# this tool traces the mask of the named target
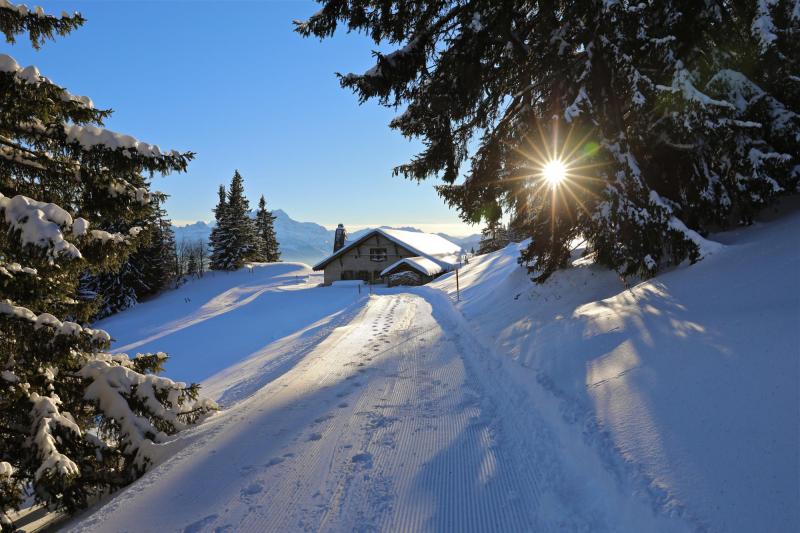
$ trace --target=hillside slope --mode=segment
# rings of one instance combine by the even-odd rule
[[[486,366],[503,365],[509,378],[526,390],[539,408],[549,409],[551,420],[573,436],[564,442],[582,442],[623,478],[631,479],[631,491],[647,493],[655,509],[682,517],[700,531],[797,531],[800,527],[800,318],[800,214],[796,210],[772,222],[713,236],[725,248],[695,265],[679,268],[627,289],[614,274],[578,259],[574,268],[556,273],[544,286],[534,286],[516,264],[517,246],[473,260],[460,274],[461,302],[457,305],[494,357]],[[455,276],[437,280],[432,286],[455,297]]]
[[[322,299],[314,288],[322,281],[320,276],[303,263],[276,263],[272,264],[256,264],[251,268],[233,272],[207,272],[203,278],[191,280],[176,290],[167,291],[153,299],[139,304],[133,308],[98,322],[96,326],[108,331],[114,339],[114,350],[129,353],[163,351],[169,354],[165,373],[174,379],[188,382],[201,381],[244,360],[258,355],[274,341],[306,329],[314,324],[333,320],[352,303],[359,300],[356,291],[329,291]]]

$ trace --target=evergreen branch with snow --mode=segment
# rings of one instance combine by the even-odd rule
[[[55,35],[64,36],[81,26],[86,20],[77,12],[71,15],[63,13],[59,16],[50,15],[45,13],[42,7],[36,7],[32,9],[23,4],[15,4],[7,0],[0,0],[0,30],[5,36],[8,43],[12,45],[15,41],[15,36],[22,33],[27,33],[32,46],[37,49],[48,39],[53,40]]]
[[[751,223],[755,215],[781,195],[797,193],[800,176],[800,125],[796,118],[800,108],[800,18],[794,1],[777,0],[741,3],[676,0],[649,3],[521,1],[511,2],[435,0],[420,2],[353,0],[320,0],[321,9],[295,28],[302,36],[330,37],[340,26],[369,35],[376,44],[394,46],[391,52],[375,53],[377,63],[365,73],[341,76],[342,86],[352,89],[360,101],[372,99],[403,112],[389,124],[405,136],[422,140],[423,150],[393,172],[413,180],[440,178],[439,194],[469,222],[496,222],[506,215],[517,236],[533,238],[521,258],[539,282],[566,265],[571,238],[582,234],[600,261],[625,276],[651,276],[667,265],[699,260],[713,248],[702,236],[720,227]],[[542,181],[541,168],[554,153],[563,153],[572,169],[568,180],[555,192]]]
[[[149,290],[159,290],[173,279],[175,244],[161,205],[165,195],[150,191],[147,174],[184,171],[193,154],[168,151],[101,127],[110,110],[95,110],[90,99],[73,95],[41,75],[35,67],[21,68],[10,56],[0,57],[0,324],[0,526],[4,531],[15,528],[9,514],[28,496],[50,507],[72,511],[86,506],[92,495],[113,490],[133,481],[160,457],[159,446],[177,432],[195,424],[217,408],[213,402],[199,398],[199,388],[155,375],[162,370],[166,354],[145,354],[131,359],[123,354],[109,354],[110,335],[87,325],[100,309],[119,306],[114,283],[85,284],[87,280],[121,280],[130,286],[130,272],[142,273],[142,283]],[[26,30],[35,46],[57,33],[62,35],[84,21],[79,15],[57,18],[4,1],[0,3],[0,29],[11,43],[16,35]]]

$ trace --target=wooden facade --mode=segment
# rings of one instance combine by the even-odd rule
[[[377,283],[381,281],[380,273],[388,266],[404,258],[417,256],[417,254],[387,238],[377,231],[366,236],[339,255],[331,259],[324,267],[324,283],[328,285],[335,281],[359,279],[371,283]]]

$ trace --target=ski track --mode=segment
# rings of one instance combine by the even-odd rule
[[[530,403],[503,383],[502,375],[486,369],[488,359],[452,306],[422,292],[373,296],[354,320],[336,329],[292,369],[200,427],[193,442],[77,526],[74,531],[112,531],[115,523],[138,523],[141,531],[459,531],[590,531],[617,530],[587,499],[572,475],[564,468],[557,441]]]

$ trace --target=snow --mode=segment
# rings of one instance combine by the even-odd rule
[[[329,291],[322,299],[314,288],[323,280],[302,263],[253,264],[252,273],[245,269],[234,272],[208,272],[201,278],[191,280],[176,290],[167,291],[155,299],[146,301],[127,311],[102,320],[95,325],[108,331],[115,340],[113,350],[124,352],[165,352],[169,355],[165,375],[180,381],[199,382],[249,357],[255,357],[272,342],[304,328],[320,320],[329,319],[359,297],[355,287],[347,291]]]
[[[649,494],[655,508],[681,517],[694,529],[716,531],[793,531],[800,527],[800,484],[796,475],[800,468],[800,393],[798,388],[800,335],[797,324],[800,301],[800,255],[795,244],[800,215],[796,210],[776,221],[712,236],[725,246],[701,263],[671,271],[626,290],[615,276],[583,259],[581,268],[556,273],[544,286],[530,286],[514,263],[518,251],[512,246],[496,254],[475,258],[460,272],[461,302],[458,306],[479,334],[540,406],[548,405],[553,415],[578,431],[574,439],[586,442],[598,455],[607,456],[607,467],[632,477],[635,490]],[[430,285],[454,295],[456,282],[451,274]]]
[[[675,64],[675,70],[672,85],[668,87],[661,85],[657,85],[656,88],[664,91],[676,93],[680,92],[685,100],[695,102],[702,106],[713,106],[735,110],[736,106],[729,102],[715,99],[710,97],[695,87],[694,82],[694,77],[690,71],[686,69],[682,61],[678,60]]]
[[[111,149],[121,149],[130,152],[134,152],[147,157],[161,157],[165,155],[180,155],[178,151],[173,150],[164,155],[157,145],[153,145],[140,141],[129,135],[119,133],[92,125],[83,125],[69,124],[64,126],[68,142],[76,142],[87,149],[102,146]]]
[[[420,37],[414,37],[405,45],[401,48],[388,54],[381,56],[383,61],[391,67],[394,67],[398,59],[415,52],[421,42]],[[383,76],[382,68],[380,62],[362,74],[365,77],[379,77]],[[352,80],[355,76],[350,74],[345,76],[345,80]]]
[[[34,324],[35,329],[43,327],[49,327],[54,329],[56,335],[71,336],[85,335],[91,339],[97,346],[104,346],[110,339],[109,334],[102,330],[97,330],[86,327],[82,327],[77,323],[66,321],[62,322],[52,315],[48,313],[44,313],[37,315],[31,310],[21,306],[18,306],[9,300],[0,300],[0,315],[5,315],[19,320],[23,320]]]
[[[90,224],[85,218],[79,217],[73,222],[72,229],[72,234],[77,237],[85,235],[88,230]]]
[[[393,229],[377,229],[377,231],[385,235],[390,239],[406,246],[420,255],[436,257],[458,254],[461,250],[459,246],[449,241],[438,235],[434,234]]]
[[[796,209],[771,222],[712,236],[724,246],[701,262],[673,269],[628,288],[616,275],[577,255],[572,268],[554,273],[544,285],[534,285],[517,262],[520,244],[473,259],[459,271],[460,294],[457,302],[455,275],[447,274],[425,287],[379,288],[377,294],[359,296],[353,286],[321,287],[305,265],[272,265],[200,279],[103,322],[132,346],[174,344],[172,377],[214,375],[204,380],[204,391],[226,408],[199,426],[163,443],[162,462],[136,483],[67,526],[71,531],[209,531],[486,530],[509,531],[796,531],[800,525],[798,376],[800,254],[795,246],[800,214]]]
[[[757,0],[756,5],[756,15],[751,26],[754,35],[759,43],[762,52],[766,52],[778,38],[775,27],[770,14],[770,7],[776,5],[776,0]]]
[[[471,30],[476,32],[480,32],[484,27],[481,21],[481,14],[477,11],[473,13],[473,17],[469,25]]]
[[[0,54],[0,72],[12,73],[19,80],[26,83],[37,84],[46,83],[53,84],[49,79],[41,75],[37,67],[31,65],[24,68],[19,65],[14,58],[6,54]],[[91,109],[93,108],[93,103],[91,99],[85,96],[73,95],[62,89],[62,100],[76,102],[85,107]],[[4,7],[0,2],[0,7]]]
[[[77,374],[82,377],[91,380],[91,384],[87,387],[84,395],[87,400],[95,401],[104,414],[118,422],[119,428],[119,447],[126,452],[137,450],[135,461],[138,467],[142,468],[150,461],[157,461],[162,457],[163,449],[157,446],[168,439],[167,434],[157,428],[149,418],[131,410],[128,397],[132,395],[147,412],[156,414],[164,421],[177,430],[185,430],[190,424],[182,422],[180,417],[197,409],[216,408],[216,403],[207,399],[179,404],[178,397],[187,384],[151,374],[141,374],[126,367],[129,361],[120,362],[119,356],[101,355],[85,364]],[[156,396],[157,393],[165,395],[172,408],[166,409]]]
[[[0,264],[0,274],[12,277],[16,274],[24,274],[36,276],[38,273],[36,269],[29,267],[24,267],[18,263],[15,262],[11,263]]]
[[[58,472],[60,476],[79,475],[78,466],[67,456],[59,452],[57,444],[62,440],[57,435],[57,429],[73,432],[78,435],[82,434],[80,429],[71,418],[60,413],[58,407],[60,400],[55,394],[51,397],[41,396],[35,392],[30,395],[30,400],[33,404],[32,417],[36,425],[33,434],[33,441],[40,464],[35,474],[37,480],[51,471]]]
[[[0,0],[0,8],[9,9],[15,11],[20,15],[25,16],[31,13],[30,9],[27,5],[23,4],[16,4],[7,0]],[[37,6],[32,10],[37,16],[41,17],[46,16],[43,7]],[[71,16],[66,13],[62,11],[61,18],[68,18]]]
[[[20,231],[20,238],[23,245],[28,244],[46,248],[51,258],[62,254],[72,258],[81,258],[81,253],[75,246],[64,239],[61,229],[70,226],[73,222],[71,215],[56,204],[41,202],[19,195],[9,198],[0,193],[0,210],[3,214],[6,222],[12,229]]]
[[[362,286],[366,283],[361,280],[340,280],[332,282],[331,286],[337,288],[359,288],[357,287]]]
[[[424,257],[413,257],[402,259],[392,264],[381,272],[381,276],[384,276],[399,266],[404,264],[419,272],[428,276],[435,276],[444,271],[443,266],[437,262]]]
[[[460,246],[451,242],[439,235],[421,232],[386,228],[376,228],[362,235],[358,239],[346,242],[345,246],[314,266],[314,270],[322,269],[326,264],[376,233],[381,235],[414,253],[430,260],[451,266],[457,262],[457,258],[462,250]]]

